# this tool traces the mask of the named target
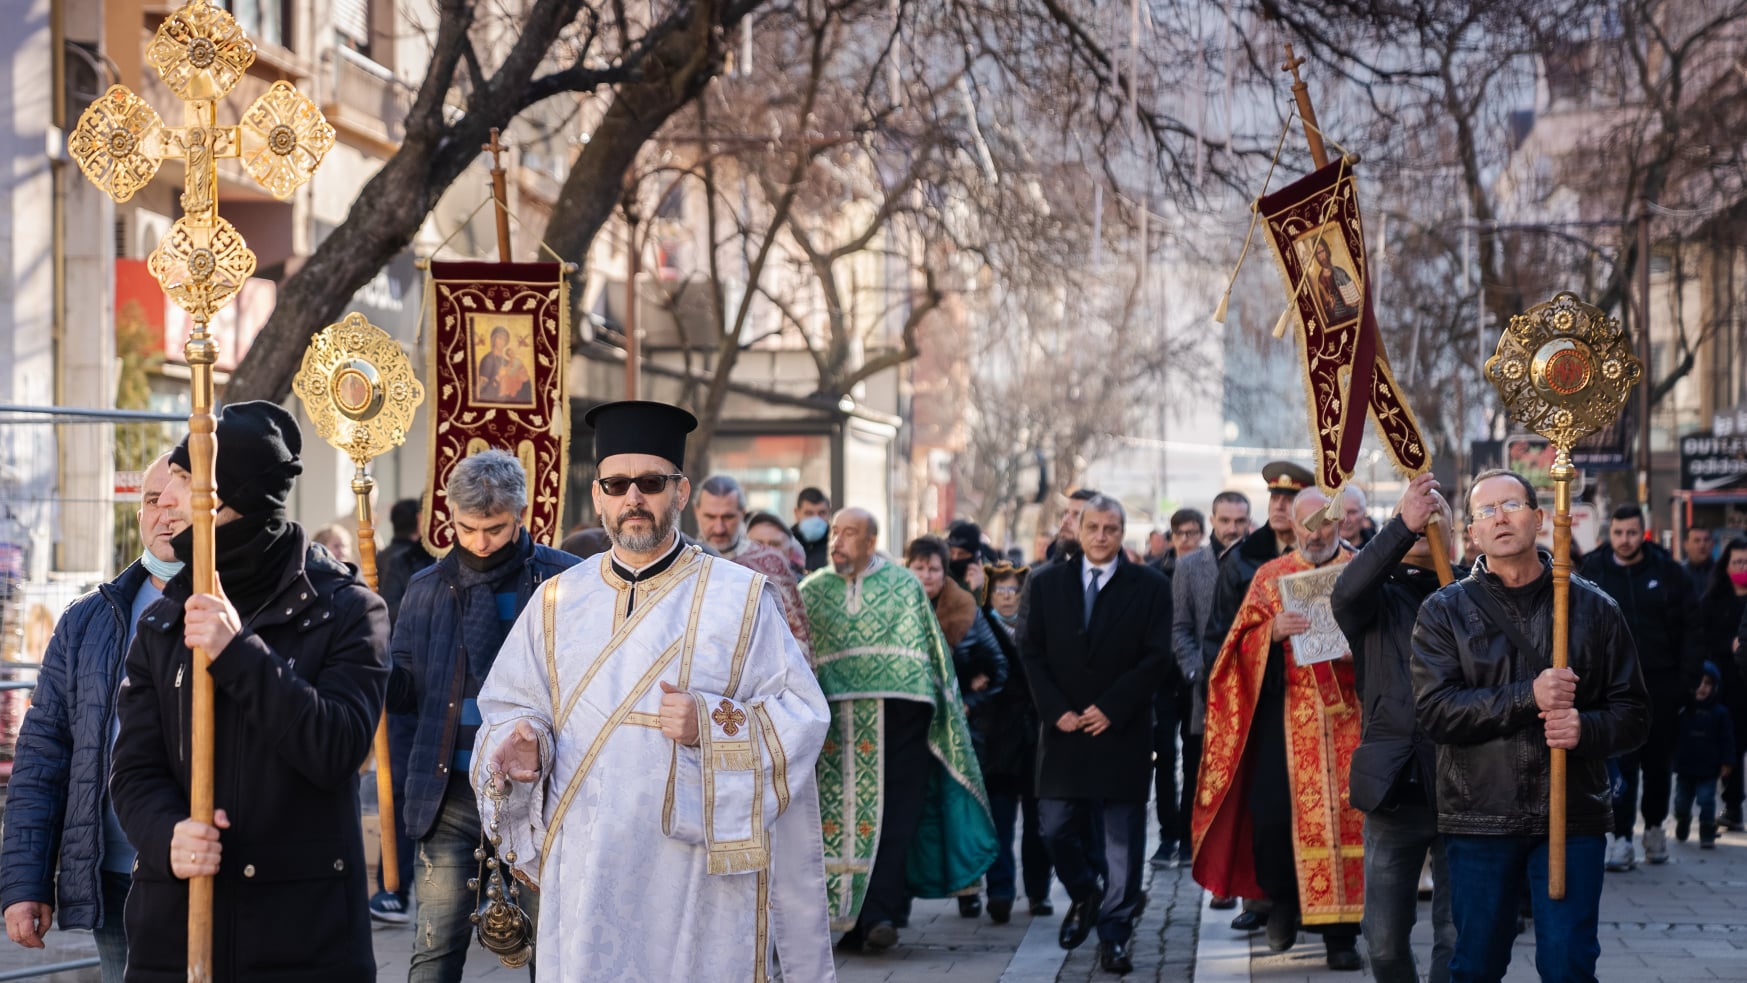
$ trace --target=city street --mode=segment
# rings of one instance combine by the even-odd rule
[[[1671,859],[1667,865],[1608,875],[1602,905],[1600,978],[1648,983],[1747,979],[1747,834],[1724,834],[1715,851],[1700,851],[1695,842],[1670,844]],[[1060,915],[1033,921],[1021,905],[1008,925],[959,918],[954,901],[918,901],[899,947],[881,955],[849,955],[838,958],[839,979],[847,983],[949,980],[958,983],[1040,983],[1112,979],[1097,969],[1094,943],[1065,954],[1054,941]],[[1327,971],[1319,940],[1307,935],[1288,954],[1270,954],[1260,933],[1242,937],[1227,927],[1233,912],[1212,911],[1184,869],[1150,873],[1149,903],[1136,937],[1134,980],[1209,983],[1330,983],[1371,977]],[[39,954],[8,945],[0,953],[0,975],[32,966],[95,956],[89,934],[56,932],[49,935],[50,947]],[[402,979],[413,939],[412,928],[380,926],[374,935],[381,980]],[[466,980],[505,983],[527,977],[502,967],[481,948],[471,952]],[[1507,983],[1534,981],[1532,931],[1519,938]],[[55,983],[98,980],[95,968],[40,978]],[[1417,952],[1429,953],[1428,904],[1421,903]],[[1057,912],[1066,906],[1058,887]]]

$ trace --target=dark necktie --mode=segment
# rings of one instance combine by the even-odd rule
[[[1101,572],[1099,568],[1094,567],[1091,571],[1090,579],[1085,591],[1084,608],[1085,628],[1089,630],[1093,610],[1098,594],[1098,585]]]

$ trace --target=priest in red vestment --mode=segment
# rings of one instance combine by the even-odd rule
[[[1331,661],[1300,666],[1292,642],[1328,617],[1327,596],[1307,614],[1284,608],[1280,578],[1347,561],[1351,554],[1338,538],[1339,523],[1321,517],[1329,497],[1313,487],[1298,494],[1292,508],[1299,548],[1260,567],[1209,675],[1204,749],[1192,821],[1194,879],[1217,895],[1264,896],[1274,902],[1268,924],[1269,947],[1280,952],[1293,946],[1300,926],[1323,935],[1331,969],[1359,970],[1356,942],[1363,900],[1362,816],[1348,801],[1348,769],[1360,736],[1360,712],[1350,653]]]

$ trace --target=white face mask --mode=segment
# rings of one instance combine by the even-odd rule
[[[142,552],[140,560],[142,564],[154,578],[168,582],[185,569],[185,563],[177,560],[163,560],[158,558],[148,550]]]

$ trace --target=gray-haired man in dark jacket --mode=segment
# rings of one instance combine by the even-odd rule
[[[165,582],[182,570],[169,541],[189,524],[184,510],[160,507],[159,497],[171,475],[167,454],[152,463],[144,474],[138,518],[143,555],[113,580],[74,601],[61,618],[45,652],[32,701],[18,737],[14,767],[7,794],[3,849],[0,853],[0,900],[11,940],[28,948],[41,948],[56,908],[62,929],[89,929],[95,933],[103,983],[121,983],[127,955],[121,910],[129,889],[135,851],[120,828],[108,791],[107,774],[117,725],[116,700],[126,654],[141,612],[161,595]]]
[[[476,699],[508,631],[540,583],[579,562],[577,557],[537,544],[520,520],[527,503],[527,478],[517,457],[500,450],[486,450],[461,460],[451,471],[446,487],[455,529],[455,547],[443,558],[413,576],[402,603],[391,646],[393,666],[386,699],[389,712],[410,715],[417,721],[404,780],[405,827],[416,855],[419,912],[408,976],[409,983],[450,983],[461,979],[471,946],[471,916],[477,905],[477,892],[467,885],[479,872],[480,818],[468,771],[480,718]],[[523,903],[537,918],[537,896],[524,892]]]

